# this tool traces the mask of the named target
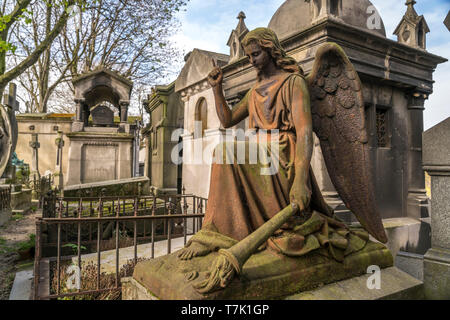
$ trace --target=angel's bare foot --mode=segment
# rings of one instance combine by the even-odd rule
[[[182,249],[178,255],[178,258],[182,260],[189,260],[197,256],[202,256],[206,255],[212,251],[208,248],[208,247],[197,242],[192,242],[189,246]]]

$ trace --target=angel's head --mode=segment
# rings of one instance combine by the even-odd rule
[[[271,29],[267,28],[256,28],[248,33],[244,38],[242,42],[244,49],[256,44],[257,45],[268,54],[268,56],[272,59],[276,66],[288,72],[294,73],[299,73],[303,74],[302,70],[294,58],[288,56],[282,47],[275,33]]]

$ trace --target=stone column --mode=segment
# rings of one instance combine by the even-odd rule
[[[58,137],[55,141],[55,143],[57,147],[57,156],[55,169],[54,176],[55,178],[54,183],[57,188],[62,191],[63,189],[63,178],[62,161],[64,142],[63,138],[63,134],[60,130],[58,133]]]
[[[76,107],[76,118],[72,125],[72,132],[78,132],[83,131],[84,127],[83,110],[85,102],[85,99],[81,99],[77,98],[74,100],[77,106]]]
[[[407,162],[408,160],[408,187],[407,210],[408,217],[418,219],[428,217],[428,212],[426,212],[426,207],[427,199],[425,187],[425,181],[424,172],[422,168],[422,144],[423,122],[423,118],[424,102],[427,96],[424,94],[415,92],[409,95],[408,100],[409,130],[409,141],[408,142],[409,148]]]
[[[33,151],[32,152],[32,158],[30,172],[30,179],[33,181],[39,181],[40,179],[40,175],[38,165],[38,149],[40,148],[40,144],[38,141],[38,134],[34,133],[32,135],[32,139],[29,143],[29,144]]]
[[[450,193],[450,117],[428,130],[423,135],[423,168],[431,177],[431,247],[424,256],[424,284],[425,294],[427,299],[450,299]]]
[[[128,100],[121,100],[119,101],[120,109],[120,128],[122,132],[130,133],[130,127],[128,123],[128,107],[130,103],[130,101]]]

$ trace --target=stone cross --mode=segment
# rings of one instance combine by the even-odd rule
[[[40,148],[40,144],[38,141],[38,134],[34,133],[32,135],[32,139],[29,143],[29,146],[33,149],[31,167],[30,178],[34,181],[39,181],[40,177],[38,165],[38,149]]]
[[[11,111],[19,111],[19,108],[20,104],[16,99],[16,93],[17,87],[15,83],[10,82],[9,85],[9,93],[5,93],[3,97],[3,104],[7,106],[13,110]]]
[[[60,190],[64,189],[63,188],[63,178],[62,163],[62,159],[63,153],[62,153],[64,145],[63,134],[60,130],[58,133],[58,137],[55,141],[55,143],[57,147],[57,154],[55,172],[54,174],[55,178],[55,186]]]

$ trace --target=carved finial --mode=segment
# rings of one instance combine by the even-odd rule
[[[398,36],[398,42],[417,48],[424,49],[426,48],[426,34],[430,31],[428,26],[423,15],[419,16],[417,12],[415,11],[414,4],[416,4],[416,0],[407,0],[405,4],[407,8],[406,12],[399,24],[393,33]]]
[[[241,11],[238,16],[237,18],[239,21],[238,26],[237,24],[236,30],[238,34],[238,35],[240,38],[242,34],[248,32],[248,28],[246,26],[244,21],[246,18],[245,12]]]
[[[241,41],[249,31],[244,21],[246,17],[245,13],[241,11],[238,15],[237,19],[239,20],[237,27],[231,33],[227,45],[230,46],[230,59],[229,64],[237,60],[245,55],[242,48]]]

